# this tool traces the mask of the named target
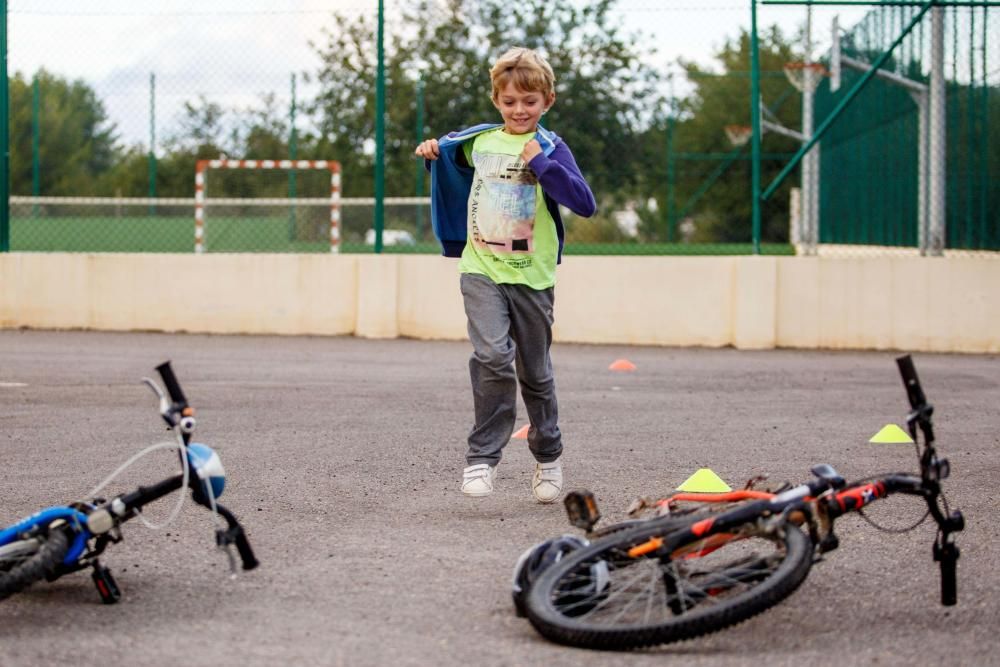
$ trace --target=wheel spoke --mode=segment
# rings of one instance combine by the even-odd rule
[[[713,607],[726,604],[728,599],[749,590],[772,575],[784,558],[784,545],[775,538],[758,534],[745,534],[736,539],[707,542],[708,548],[697,542],[684,546],[684,557],[663,562],[651,555],[635,557],[629,555],[629,546],[610,549],[597,558],[583,562],[562,576],[551,594],[552,604],[560,613],[587,624],[611,628],[629,625],[668,622],[671,617],[683,616],[706,605]],[[598,583],[592,571],[601,562],[606,566],[609,580],[605,589],[598,591]]]

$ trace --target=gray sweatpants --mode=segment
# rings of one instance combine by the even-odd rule
[[[516,390],[519,381],[530,424],[528,435],[529,448],[537,461],[544,463],[556,460],[562,453],[561,434],[558,425],[558,410],[550,353],[552,337],[554,289],[536,290],[523,285],[497,284],[482,275],[461,274],[461,287],[468,324],[468,331],[474,350],[469,363],[474,402],[475,423],[468,437],[467,464],[472,465],[482,463],[496,465],[500,459],[502,450],[511,437],[516,421]]]

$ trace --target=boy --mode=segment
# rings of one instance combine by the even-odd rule
[[[460,256],[460,282],[473,352],[469,362],[474,401],[475,423],[470,433],[461,489],[465,495],[476,497],[492,494],[498,461],[515,425],[517,382],[529,415],[528,445],[537,462],[531,492],[540,503],[551,503],[559,497],[564,483],[560,460],[562,446],[550,352],[556,264],[560,261],[564,235],[559,204],[586,218],[596,213],[595,199],[564,141],[537,124],[556,99],[552,67],[538,54],[527,48],[514,48],[502,55],[491,70],[492,100],[503,120],[503,125],[480,125],[419,144],[414,153],[428,161],[432,176],[432,223],[446,256]]]

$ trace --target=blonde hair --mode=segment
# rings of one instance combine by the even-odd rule
[[[513,83],[515,88],[523,92],[540,92],[547,97],[554,92],[555,80],[553,69],[545,59],[533,50],[522,47],[516,47],[509,50],[499,58],[490,70],[490,75],[492,83],[492,99],[496,101],[500,93],[509,83]]]

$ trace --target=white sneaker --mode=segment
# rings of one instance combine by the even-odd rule
[[[463,479],[461,489],[465,495],[473,497],[480,497],[488,495],[492,493],[494,489],[494,481],[496,474],[496,466],[491,466],[487,464],[476,464],[465,468],[463,472]]]
[[[563,476],[560,459],[547,463],[537,463],[532,481],[532,491],[535,498],[542,503],[552,503],[559,497],[563,486]]]

